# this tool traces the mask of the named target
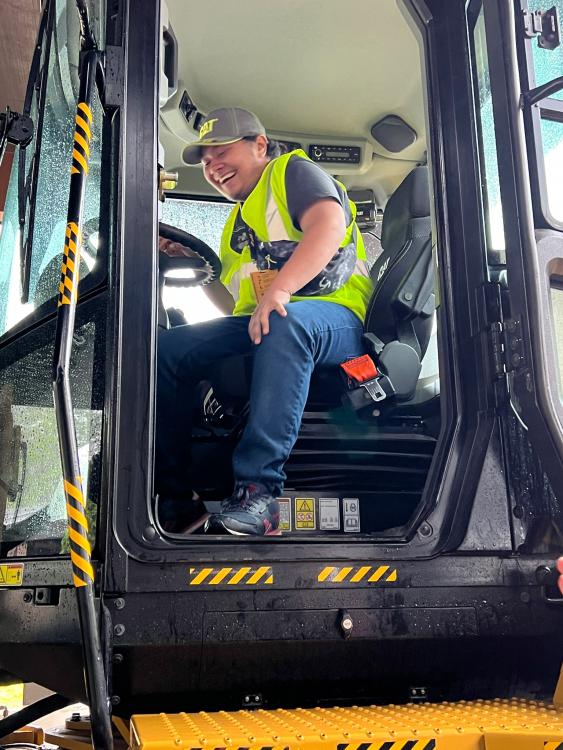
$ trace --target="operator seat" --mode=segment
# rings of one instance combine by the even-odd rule
[[[435,309],[433,269],[432,264],[431,229],[428,170],[427,166],[419,166],[410,172],[390,198],[384,211],[381,243],[383,250],[370,272],[374,285],[374,290],[367,312],[365,324],[366,333],[373,333],[385,344],[395,340],[403,341],[413,347],[422,360],[426,350],[431,334]]]
[[[367,389],[360,388],[358,393],[350,393],[349,403],[357,410],[380,399],[388,401],[387,408],[412,400],[416,393],[423,359],[431,338],[435,316],[434,276],[432,258],[431,228],[428,171],[427,166],[419,166],[410,172],[390,198],[384,210],[381,243],[383,250],[370,272],[375,289],[368,307],[365,323],[365,335],[366,347],[383,376],[377,381],[385,386],[378,386],[378,393],[371,396]],[[430,388],[426,394],[429,398],[435,395],[435,388]],[[414,401],[419,403],[421,396],[420,392]]]

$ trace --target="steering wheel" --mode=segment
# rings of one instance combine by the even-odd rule
[[[217,255],[210,246],[194,236],[182,230],[159,221],[159,237],[181,244],[190,251],[190,256],[171,257],[162,252],[159,253],[159,274],[167,286],[180,287],[191,287],[199,285],[205,285],[219,278],[221,271],[221,263]],[[175,277],[166,274],[179,269],[189,269],[193,271],[193,277]]]

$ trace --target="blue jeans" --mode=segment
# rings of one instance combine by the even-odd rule
[[[297,437],[313,371],[316,366],[337,367],[341,362],[365,353],[362,342],[363,325],[355,314],[339,304],[322,301],[308,300],[287,304],[287,317],[283,318],[273,311],[270,316],[270,331],[257,346],[251,342],[247,332],[249,317],[243,316],[222,318],[203,323],[173,328],[160,333],[158,358],[155,489],[162,494],[179,497],[186,496],[188,489],[182,482],[188,457],[193,402],[192,395],[198,382],[209,378],[214,363],[225,357],[252,352],[253,358],[249,419],[233,457],[235,483],[258,482],[274,495],[280,495],[285,477],[283,468]]]

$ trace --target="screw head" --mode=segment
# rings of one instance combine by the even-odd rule
[[[117,636],[122,636],[125,632],[125,626],[122,624],[116,624],[114,627],[114,634]]]
[[[423,522],[419,528],[419,532],[420,536],[424,537],[428,537],[432,535],[433,531],[432,527],[429,523],[425,522]]]
[[[119,705],[121,698],[120,700],[120,696],[116,695],[112,695],[114,696],[111,696],[111,704],[115,706],[118,705]]]
[[[28,603],[32,601],[32,594],[29,592],[25,592],[23,596],[23,601],[26,603]]]
[[[123,609],[125,606],[125,600],[122,598],[117,598],[114,603],[115,608],[119,610]]]
[[[144,530],[143,531],[143,537],[148,541],[152,541],[156,538],[157,534],[156,529],[152,526],[146,526]]]

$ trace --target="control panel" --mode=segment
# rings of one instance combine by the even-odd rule
[[[361,163],[361,149],[359,146],[326,144],[310,144],[308,149],[309,157],[314,161],[318,163],[332,163],[358,165]]]

